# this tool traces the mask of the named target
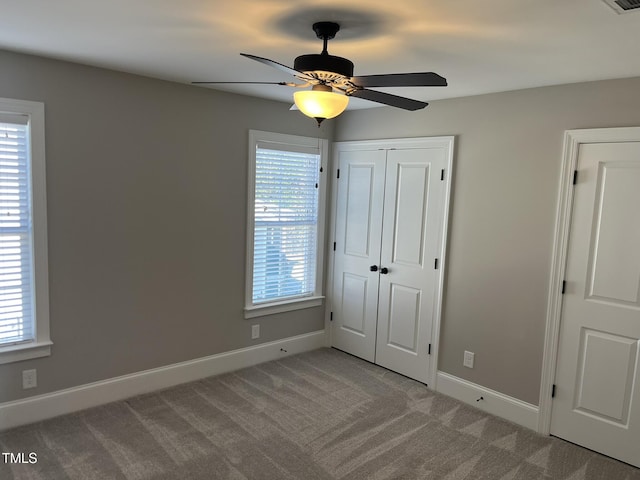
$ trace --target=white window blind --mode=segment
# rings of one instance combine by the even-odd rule
[[[0,114],[0,345],[8,345],[33,341],[35,336],[33,297],[33,254],[32,243],[33,239],[30,178],[28,116]]]
[[[253,270],[252,304],[256,304],[313,295],[316,289],[316,276],[318,244],[319,182],[321,159],[319,154],[294,148],[276,149],[258,146],[256,148],[255,171]]]

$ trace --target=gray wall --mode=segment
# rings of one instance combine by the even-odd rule
[[[0,51],[0,96],[45,102],[46,122],[51,322],[53,349],[50,357],[0,366],[0,403],[251,345],[250,322],[243,319],[247,143],[248,128],[332,139],[334,125],[327,121],[321,130],[282,103],[228,94],[52,60]],[[640,78],[551,87],[434,102],[426,110],[412,113],[386,108],[345,113],[336,120],[335,139],[350,140],[443,135],[457,135],[440,365],[442,370],[537,405],[547,296],[563,133],[566,129],[640,125]],[[261,318],[261,342],[323,329],[323,308],[318,308]],[[38,368],[38,389],[22,391],[21,370]],[[461,366],[464,349],[476,352],[476,366],[472,371]]]
[[[51,357],[0,366],[0,402],[48,392],[325,328],[322,307],[250,320],[243,320],[248,129],[331,138],[334,131],[330,121],[319,130],[314,121],[289,110],[289,104],[234,95],[74,64],[0,51],[0,96],[45,102],[49,241],[50,316],[53,345]],[[21,390],[21,370],[37,367],[39,388],[25,391]],[[261,323],[261,340],[250,341],[250,324]]]
[[[568,129],[640,125],[640,78],[541,88],[434,102],[422,112],[406,112],[388,108],[348,112],[337,118],[336,141],[444,135],[456,135],[456,144],[443,319],[439,367],[446,372],[534,404],[538,403],[552,246],[564,130]],[[464,349],[475,352],[475,367],[472,371],[462,366]]]

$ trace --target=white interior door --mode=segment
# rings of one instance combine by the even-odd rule
[[[567,260],[556,377],[556,396],[553,402],[551,429],[552,434],[640,467],[640,379],[638,365],[640,338],[640,142],[581,144],[578,156],[578,181],[575,187]]]
[[[334,216],[334,257],[331,294],[332,343],[335,347],[428,384],[435,377],[440,308],[441,304],[448,200],[453,152],[453,137],[426,138],[337,143],[335,155],[339,170]]]
[[[370,270],[371,266],[379,266],[380,257],[384,188],[385,160],[386,152],[382,150],[360,150],[340,153],[339,160],[340,175],[337,202],[335,237],[336,243],[334,265],[332,301],[333,320],[332,329],[332,344],[338,348],[372,362],[375,362],[375,345],[377,318],[379,273]]]
[[[441,172],[446,166],[445,150],[439,149],[418,149],[390,150],[387,157],[381,257],[376,355],[376,363],[415,379],[427,383],[429,379],[429,348],[437,289],[438,272],[436,262],[440,249],[440,241],[444,216],[443,208],[445,187]]]

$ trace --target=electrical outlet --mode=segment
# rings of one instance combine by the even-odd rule
[[[22,375],[23,389],[29,389],[37,387],[37,372],[35,368],[30,370],[23,370]]]
[[[258,324],[254,324],[256,325],[252,325],[251,330],[251,338],[254,339],[258,339],[260,336],[260,325]]]
[[[464,353],[464,357],[463,366],[470,368],[474,368],[474,359],[475,355],[473,352],[465,351]]]

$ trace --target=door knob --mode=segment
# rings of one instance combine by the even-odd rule
[[[389,271],[387,267],[383,267],[381,268],[380,269],[380,273],[383,274],[388,274]]]
[[[378,266],[376,265],[371,265],[370,267],[370,271],[373,272],[379,271],[378,270]]]

